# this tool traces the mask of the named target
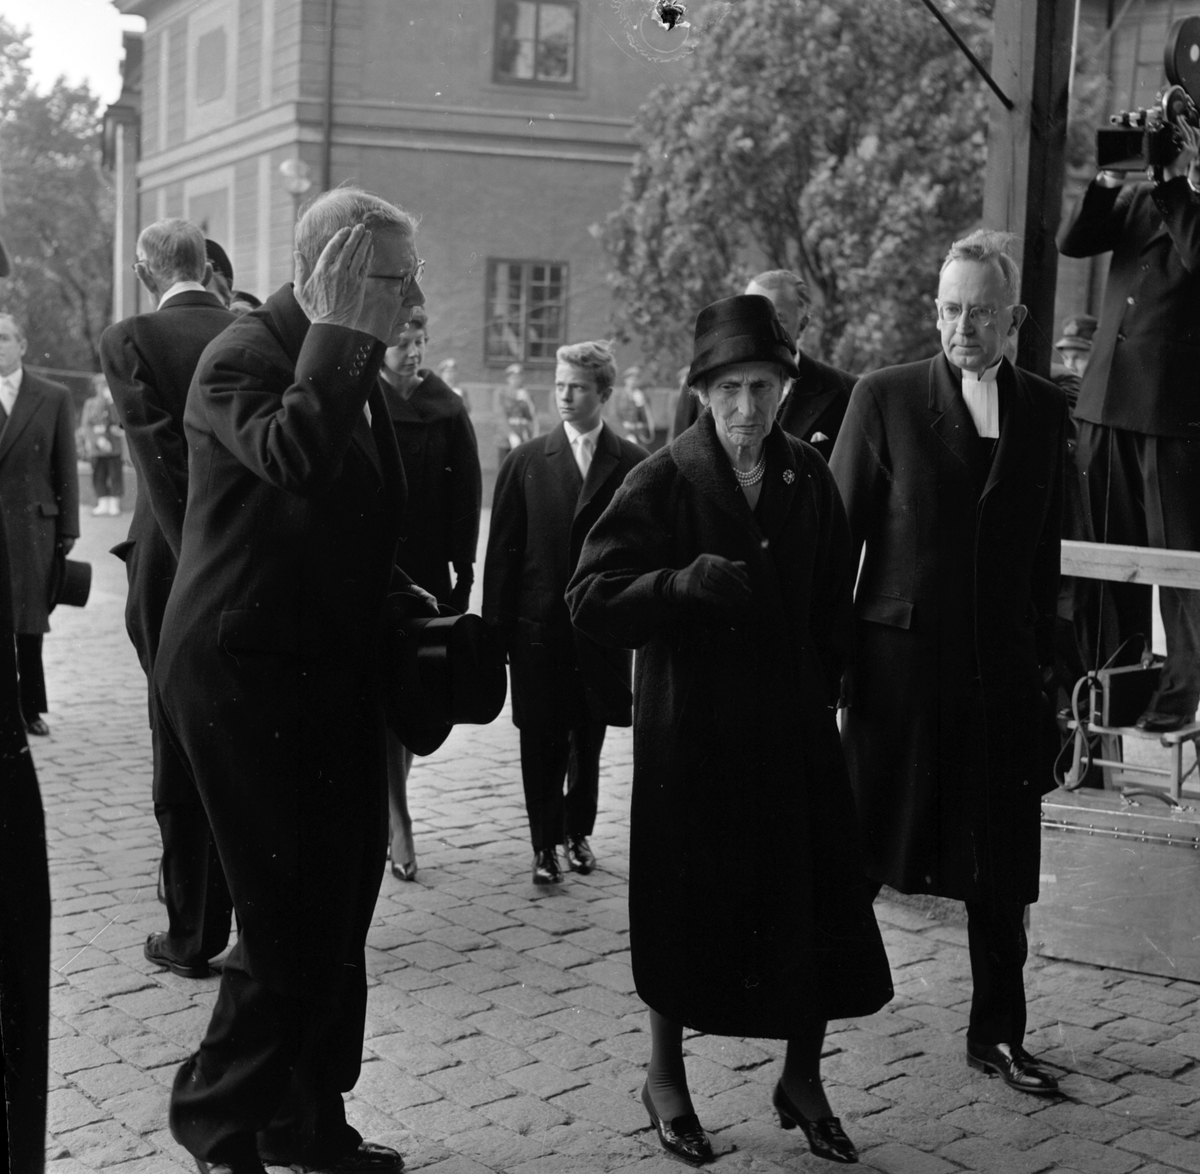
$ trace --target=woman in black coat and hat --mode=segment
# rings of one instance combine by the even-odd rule
[[[783,1128],[803,1127],[814,1153],[842,1162],[858,1159],[824,1093],[818,1068],[827,1019],[873,1014],[892,997],[889,967],[861,874],[852,797],[834,719],[840,679],[852,636],[852,565],[848,527],[833,479],[819,453],[773,424],[780,396],[796,371],[792,345],[768,298],[746,294],[711,304],[698,317],[688,385],[707,410],[669,446],[634,469],[590,533],[567,594],[575,625],[600,643],[636,649],[630,908],[632,962],[637,991],[650,1008],[652,1052],[642,1099],[664,1148],[698,1165],[714,1155],[688,1096],[681,1031],[787,1039],[787,1057],[773,1099]]]

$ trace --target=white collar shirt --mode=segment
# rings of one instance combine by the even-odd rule
[[[595,451],[598,437],[603,427],[603,421],[585,434],[576,429],[571,423],[564,421],[564,430],[571,445],[574,458],[582,476],[586,480]]]
[[[177,281],[161,297],[158,304],[158,308],[162,307],[164,303],[173,297],[184,292],[206,292],[205,286],[198,281]]]
[[[998,391],[996,377],[1000,364],[997,363],[977,377],[973,373],[963,370],[962,375],[962,392],[964,400],[980,437],[986,439],[997,439],[1000,434]]]
[[[0,403],[3,407],[6,415],[11,415],[21,384],[23,376],[23,366],[18,366],[14,372],[7,376],[0,376]]]

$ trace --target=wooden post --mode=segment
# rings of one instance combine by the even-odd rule
[[[1051,358],[1058,256],[1054,240],[1061,216],[1071,46],[1075,0],[995,0],[992,76],[1015,105],[1010,112],[993,95],[991,102],[983,219],[987,226],[1012,232],[1021,238],[1022,301],[1029,309],[1029,320],[1020,333],[1017,364],[1040,375],[1048,375]]]

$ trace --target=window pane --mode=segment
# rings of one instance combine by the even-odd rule
[[[574,71],[575,13],[574,8],[555,4],[541,4],[539,16],[537,68],[537,79],[562,83],[573,81]]]
[[[499,76],[510,78],[531,80],[535,76],[537,7],[535,0],[498,0],[496,15],[496,69]]]
[[[490,361],[530,361],[553,362],[557,348],[566,341],[565,305],[567,266],[539,262],[517,262],[489,261],[486,295],[485,357]]]

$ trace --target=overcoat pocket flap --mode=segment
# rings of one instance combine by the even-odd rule
[[[60,511],[58,505],[54,503],[38,503],[38,510],[41,517],[55,517],[59,515]]]
[[[856,616],[861,619],[907,629],[912,627],[913,605],[912,601],[892,596],[871,593],[858,596],[855,603]]]
[[[279,617],[260,608],[226,610],[221,613],[218,630],[218,646],[229,651],[237,650],[296,653],[298,649],[294,626],[282,621]]]

